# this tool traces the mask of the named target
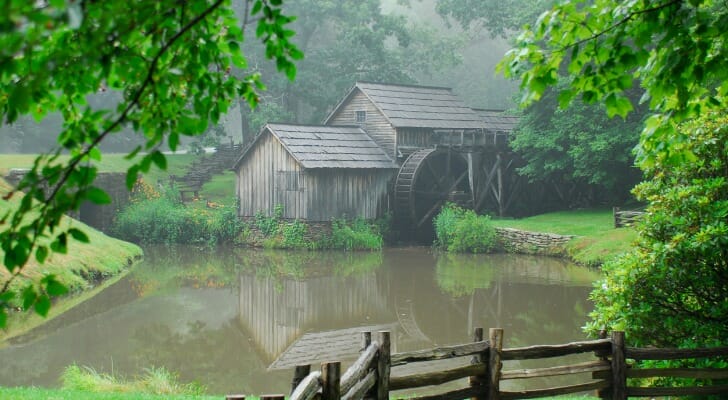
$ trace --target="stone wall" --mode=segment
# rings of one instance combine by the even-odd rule
[[[308,221],[300,221],[305,224],[306,224],[307,228],[306,234],[304,236],[305,240],[309,242],[317,242],[326,237],[330,237],[332,234],[332,222]],[[262,246],[265,238],[261,231],[256,224],[255,217],[241,217],[241,220],[245,222],[248,227],[247,236],[245,239],[246,244],[253,246]],[[295,220],[281,219],[281,223],[293,223]]]
[[[529,254],[554,255],[562,255],[565,251],[565,244],[575,237],[572,235],[562,235],[547,233],[525,231],[511,228],[496,228],[498,246],[501,250],[509,252]]]

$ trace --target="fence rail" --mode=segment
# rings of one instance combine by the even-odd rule
[[[613,211],[614,227],[616,228],[632,226],[640,220],[645,213],[643,210],[622,210],[618,207],[613,207]]]
[[[372,341],[372,333],[364,332],[361,355],[344,374],[340,374],[340,362],[323,363],[320,371],[311,371],[310,365],[296,367],[290,400],[332,400],[389,399],[390,391],[434,386],[468,377],[468,386],[440,393],[409,398],[413,400],[458,400],[471,398],[475,400],[524,399],[596,391],[599,398],[620,400],[632,397],[674,396],[728,394],[728,368],[637,368],[630,360],[670,360],[703,358],[728,359],[728,347],[690,349],[626,348],[624,332],[613,332],[610,338],[577,342],[555,345],[543,345],[503,349],[503,329],[490,329],[488,340],[483,340],[483,328],[476,328],[471,343],[403,353],[390,354],[390,333],[385,331],[378,333],[377,341]],[[513,380],[545,379],[558,376],[573,376],[577,383],[546,388],[515,391],[500,390],[501,382]],[[650,387],[630,386],[629,378],[649,378],[654,377],[671,377],[701,379],[700,386],[684,387]],[[468,364],[459,366],[445,365],[435,371],[390,377],[391,368],[425,362],[440,364],[445,360],[457,358],[467,362],[470,356]],[[539,368],[503,369],[503,361],[550,359],[555,365]],[[591,361],[567,362],[553,359],[583,353],[592,353],[596,359]]]

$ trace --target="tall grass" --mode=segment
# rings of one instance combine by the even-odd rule
[[[380,250],[383,245],[383,237],[379,230],[375,224],[371,224],[363,218],[357,218],[350,221],[341,219],[332,221],[332,228],[331,247],[349,250]]]
[[[89,367],[80,367],[76,365],[66,367],[61,377],[62,387],[66,390],[74,390],[83,392],[104,393],[114,392],[121,393],[148,393],[162,395],[202,395],[206,389],[203,385],[196,383],[181,384],[177,376],[164,368],[153,368],[145,369],[144,374],[133,380],[126,380],[108,374],[100,373]]]
[[[140,181],[134,189],[131,203],[117,215],[112,230],[116,236],[129,241],[146,244],[162,243],[167,244],[177,243],[182,244],[203,244],[210,245],[233,242],[242,231],[245,225],[237,217],[237,208],[233,205],[215,204],[214,207],[198,206],[187,206],[180,201],[179,194],[175,189],[169,188],[161,192]]]

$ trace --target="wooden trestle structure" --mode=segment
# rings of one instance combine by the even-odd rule
[[[397,175],[394,187],[395,213],[401,222],[417,229],[427,225],[446,202],[452,202],[480,213],[489,213],[501,216],[507,215],[515,207],[527,208],[532,200],[523,196],[524,188],[528,184],[515,170],[522,165],[516,155],[509,149],[507,132],[493,132],[485,130],[450,131],[436,131],[437,144],[432,147],[415,149],[404,161]]]

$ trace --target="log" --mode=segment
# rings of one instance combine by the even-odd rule
[[[423,350],[403,353],[396,353],[391,356],[392,364],[394,366],[405,364],[408,362],[425,361],[431,361],[479,354],[488,350],[489,345],[487,341],[480,341],[473,343],[469,343],[461,345],[446,346],[437,348]]]
[[[500,398],[505,400],[510,399],[525,399],[534,398],[549,397],[582,392],[587,391],[604,389],[610,386],[610,382],[603,380],[588,383],[565,386],[551,388],[523,391],[512,391],[500,392]]]
[[[486,373],[487,369],[485,364],[474,364],[453,368],[448,370],[431,372],[401,376],[392,377],[390,381],[390,389],[393,390],[407,389],[425,386],[437,385],[466,377],[477,375],[482,375]]]
[[[321,387],[321,371],[313,371],[305,378],[302,381],[290,396],[289,400],[309,400],[313,398]]]
[[[627,369],[627,378],[669,377],[682,378],[707,379],[728,379],[728,369],[708,368],[655,368],[651,369]]]
[[[374,386],[376,382],[376,371],[372,370],[362,379],[357,382],[351,389],[342,396],[342,400],[358,400],[363,399],[367,392],[371,390]]]
[[[444,393],[440,394],[422,396],[409,398],[409,400],[460,400],[465,399],[471,397],[482,397],[485,395],[486,391],[485,387],[466,387],[468,388],[459,389]]]
[[[377,372],[376,395],[377,400],[389,400],[389,387],[391,362],[390,349],[390,332],[386,331],[380,331],[380,343],[377,361]]]
[[[378,343],[374,342],[364,351],[356,361],[347,370],[341,378],[341,393],[346,393],[358,382],[364,377],[366,376],[370,369],[379,349]]]
[[[499,383],[502,365],[503,329],[499,328],[491,328],[489,331],[489,335],[491,346],[489,354],[488,373],[489,378],[488,385],[488,395],[486,398],[489,400],[497,400],[500,398],[499,393],[500,390]]]
[[[602,351],[610,348],[612,342],[608,339],[599,339],[589,341],[575,342],[559,345],[540,345],[518,348],[502,349],[502,360],[521,360],[543,358],[557,357],[566,355],[583,353],[588,352]]]
[[[690,349],[666,348],[640,348],[626,347],[626,357],[635,360],[665,360],[684,359],[697,358],[720,357],[728,357],[728,347],[721,347]]]
[[[625,356],[625,336],[624,332],[614,331],[612,334],[612,359],[611,363],[612,371],[612,400],[627,400],[626,385],[626,372],[627,366]]]
[[[629,387],[626,391],[628,396],[642,397],[663,396],[678,396],[701,395],[724,394],[728,393],[728,385],[722,385],[705,386],[695,387],[655,387],[645,388]]]
[[[501,372],[501,380],[520,379],[565,375],[590,372],[607,371],[611,369],[610,363],[606,361],[591,361],[570,365],[544,368],[524,369],[505,371]]]
[[[341,368],[341,362],[331,362],[322,364],[322,400],[340,400],[341,396],[340,386]]]

